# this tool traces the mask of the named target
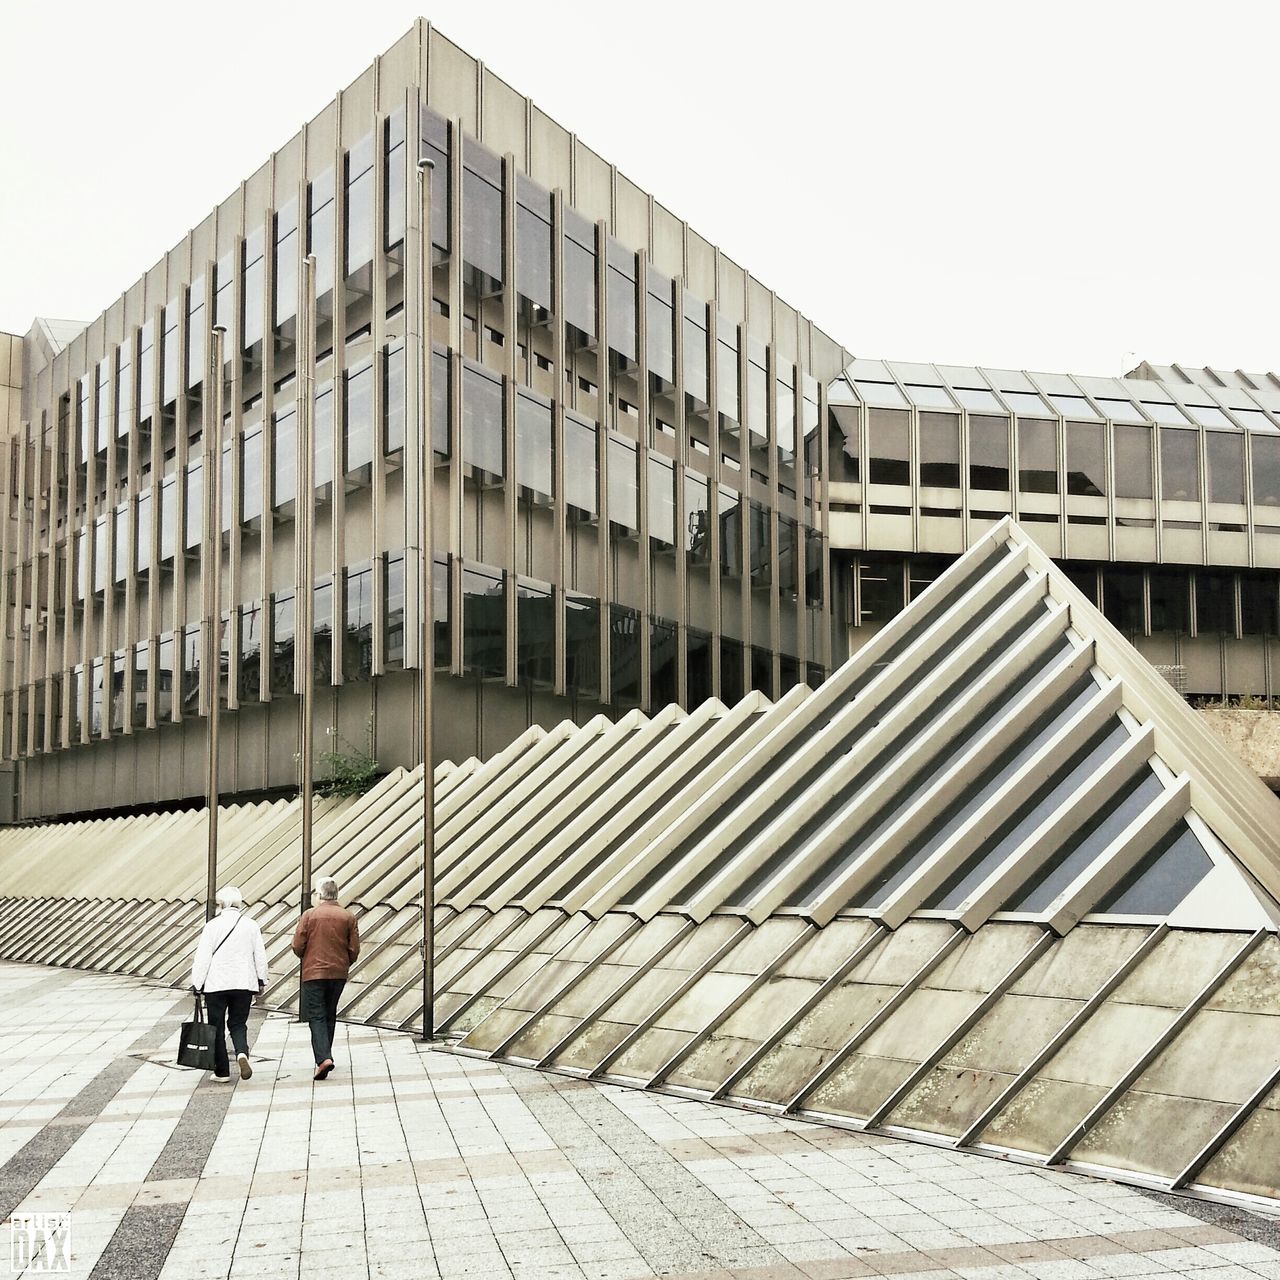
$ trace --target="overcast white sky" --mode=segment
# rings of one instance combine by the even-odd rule
[[[661,0],[580,3],[440,0],[425,15],[858,355],[1107,374],[1142,359],[1258,370],[1280,368],[1276,66],[1280,6],[1262,3],[1094,3],[892,2],[737,4]],[[0,4],[0,328],[24,333],[34,315],[94,318],[409,25],[423,4],[368,0],[191,4],[11,2]]]

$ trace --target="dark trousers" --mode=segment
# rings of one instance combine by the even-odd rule
[[[248,1052],[247,1022],[253,998],[253,992],[238,990],[205,992],[204,997],[208,1017],[215,1030],[215,1074],[219,1076],[229,1075],[229,1063],[225,1037],[225,1032],[229,1030],[236,1054]]]
[[[339,1000],[346,980],[338,978],[305,980],[301,983],[300,1012],[301,1018],[309,1023],[314,1057],[317,1065],[328,1059],[332,1059],[332,1046],[336,1025]]]

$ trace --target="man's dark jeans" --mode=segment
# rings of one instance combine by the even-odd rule
[[[215,1029],[215,1074],[219,1076],[229,1075],[229,1062],[224,1031],[229,1029],[236,1054],[248,1052],[247,1022],[254,994],[249,991],[205,991],[204,998],[209,1020]]]
[[[302,1019],[309,1023],[314,1057],[317,1065],[332,1058],[332,1046],[336,1025],[339,1000],[345,984],[345,978],[304,980],[301,985],[300,1012]]]

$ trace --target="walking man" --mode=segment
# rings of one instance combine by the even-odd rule
[[[338,886],[332,877],[324,877],[317,881],[313,893],[318,899],[317,904],[301,915],[292,940],[292,951],[302,959],[300,1015],[309,1024],[315,1063],[314,1080],[325,1080],[334,1068],[332,1050],[339,1000],[351,965],[357,959],[360,945],[356,917],[338,904]]]

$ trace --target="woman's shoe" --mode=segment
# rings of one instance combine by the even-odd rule
[[[313,1078],[318,1081],[324,1080],[334,1068],[334,1063],[332,1059],[326,1059],[317,1065],[315,1071]]]
[[[240,1078],[246,1080],[252,1077],[253,1072],[251,1064],[247,1053],[237,1053],[237,1061],[239,1070]]]

